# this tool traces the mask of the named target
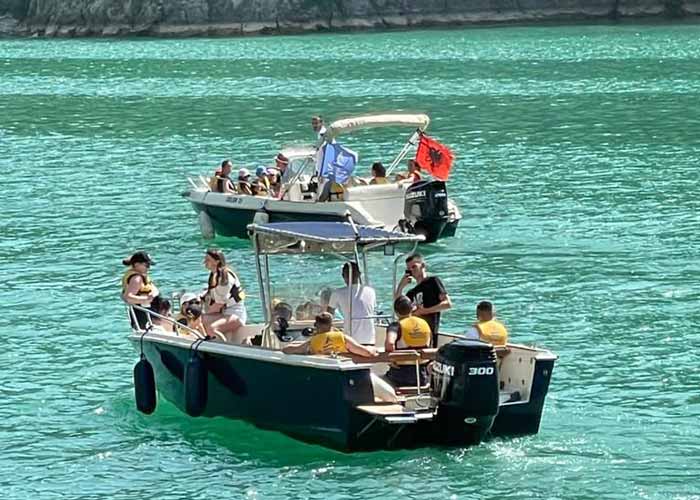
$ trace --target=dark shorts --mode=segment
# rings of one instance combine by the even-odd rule
[[[405,366],[393,367],[393,366],[387,371],[385,376],[393,385],[398,387],[407,386],[416,386],[416,370],[415,365],[403,365]],[[420,385],[422,386],[428,384],[428,378],[427,365],[421,365],[419,368],[420,378],[421,380]]]
[[[144,311],[133,308],[130,309],[133,311],[133,316],[132,314],[128,315],[130,316],[132,328],[140,330],[145,330],[149,322],[149,315]],[[135,315],[136,324],[134,320]]]

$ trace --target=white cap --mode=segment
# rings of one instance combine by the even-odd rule
[[[182,307],[184,303],[185,303],[198,298],[197,294],[191,292],[187,292],[180,296],[179,303],[181,308]]]
[[[247,177],[251,175],[250,171],[249,170],[245,168],[241,168],[238,173],[238,177],[241,178]]]

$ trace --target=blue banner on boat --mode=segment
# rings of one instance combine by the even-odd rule
[[[352,174],[358,161],[358,154],[355,152],[337,143],[325,144],[323,158],[319,174],[321,177],[333,180],[337,183],[341,184],[345,183]]]

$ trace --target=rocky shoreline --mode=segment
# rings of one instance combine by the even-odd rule
[[[638,19],[691,19],[700,16],[700,0],[481,0],[463,1],[426,0],[193,0],[2,0],[0,7],[0,36],[77,37],[149,36],[160,37],[221,36],[240,36],[262,34],[290,34],[335,31],[354,31],[499,24]]]

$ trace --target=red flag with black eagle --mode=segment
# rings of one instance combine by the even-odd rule
[[[425,134],[421,134],[415,160],[419,167],[431,174],[434,178],[444,181],[448,180],[450,169],[451,169],[454,157],[449,148]]]

